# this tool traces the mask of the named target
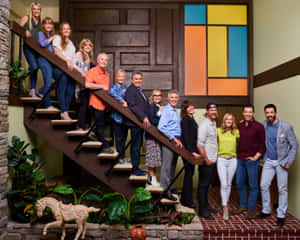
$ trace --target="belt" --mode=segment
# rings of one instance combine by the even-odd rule
[[[230,160],[235,157],[233,156],[225,156],[221,155],[219,156],[227,160]]]

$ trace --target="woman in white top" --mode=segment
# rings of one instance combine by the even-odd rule
[[[65,61],[69,69],[73,70],[73,64],[72,59],[74,58],[76,49],[70,38],[71,33],[71,29],[70,24],[66,22],[62,22],[59,27],[59,35],[56,36],[53,41],[54,53]],[[74,80],[68,76],[64,73],[62,74],[67,76],[65,77],[61,77],[58,81],[58,99],[59,105],[61,109],[61,118],[64,120],[69,120],[71,119],[68,114],[68,112],[72,99],[74,93],[75,85]]]

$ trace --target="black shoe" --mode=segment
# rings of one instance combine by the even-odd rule
[[[184,201],[181,201],[181,204],[186,207],[195,209],[196,207],[194,203],[192,202],[188,203]]]
[[[215,219],[211,214],[207,214],[203,215],[199,214],[199,217],[206,218],[204,219],[210,220],[214,220]]]
[[[178,199],[172,195],[171,191],[167,191],[169,192],[165,192],[163,195],[163,198],[165,198],[172,201],[176,201]]]
[[[109,154],[113,154],[114,152],[114,150],[109,147],[107,148],[102,149],[101,153]]]
[[[214,208],[213,208],[210,206],[208,206],[207,209],[209,212],[214,213],[218,213],[218,210]]]
[[[181,193],[177,191],[177,190],[173,188],[169,191],[173,194],[179,195]]]
[[[267,214],[262,212],[260,214],[255,216],[255,219],[263,219],[267,217],[271,216],[271,214]]]
[[[277,226],[283,227],[281,226],[283,226],[285,222],[285,218],[279,218],[278,216],[277,221]]]

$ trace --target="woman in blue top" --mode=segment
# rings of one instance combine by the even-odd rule
[[[129,161],[125,156],[124,149],[128,133],[128,128],[124,123],[122,115],[117,112],[113,109],[111,116],[113,120],[114,134],[115,132],[116,148],[118,153],[120,154],[119,159],[119,163],[128,163]],[[124,82],[126,78],[126,73],[123,69],[119,69],[116,74],[116,82],[111,88],[109,92],[110,95],[116,99],[121,102],[123,107],[127,107],[127,102],[125,101],[125,97],[126,87],[124,86]]]
[[[52,78],[53,76],[57,76],[62,72],[57,68],[55,67],[44,58],[45,57],[39,56],[38,61],[39,66],[42,72],[44,81],[44,86],[38,90],[38,93],[41,97],[46,94],[49,90],[51,86],[52,82]],[[41,30],[38,34],[38,42],[42,48],[47,48],[50,52],[54,53],[52,42],[55,36],[54,31],[54,25],[53,20],[49,17],[43,18]],[[45,107],[49,109],[53,109],[55,108],[51,105],[50,98],[50,94],[48,94],[45,99],[44,104]]]

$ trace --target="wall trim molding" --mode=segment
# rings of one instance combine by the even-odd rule
[[[262,86],[279,81],[284,80],[289,78],[300,74],[300,57],[298,57],[265,71],[254,76],[254,88],[256,88]]]

